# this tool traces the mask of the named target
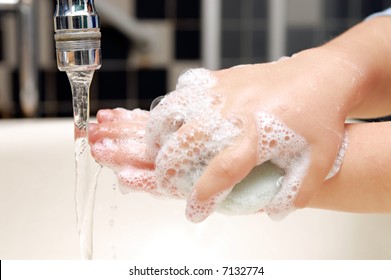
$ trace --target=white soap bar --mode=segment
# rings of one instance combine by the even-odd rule
[[[281,187],[281,181],[284,175],[283,171],[275,165],[269,162],[255,167],[244,180],[237,184],[224,201],[218,206],[217,211],[221,213],[234,215],[250,214],[255,213],[264,208],[275,196]]]

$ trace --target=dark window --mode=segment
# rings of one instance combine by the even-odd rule
[[[200,30],[185,30],[177,29],[175,32],[175,59],[200,59]]]
[[[136,17],[140,19],[161,19],[165,18],[165,0],[137,0],[135,4],[136,6]]]

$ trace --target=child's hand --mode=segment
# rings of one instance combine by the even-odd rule
[[[89,140],[92,156],[101,164],[114,170],[121,184],[133,188],[153,193],[157,193],[155,179],[153,170],[154,168],[154,163],[146,158],[145,153],[145,129],[149,116],[149,112],[137,109],[132,111],[118,108],[113,110],[100,110],[97,115],[98,124],[90,124],[89,135]]]
[[[360,73],[354,65],[325,51],[316,49],[273,63],[241,66],[211,73],[213,86],[204,86],[207,81],[201,81],[197,73],[181,79],[187,81],[163,100],[163,105],[158,107],[152,112],[150,123],[154,124],[147,130],[147,138],[151,139],[150,146],[155,148],[152,152],[153,160],[158,159],[157,167],[163,161],[160,152],[171,163],[165,169],[160,171],[160,175],[165,175],[164,183],[174,189],[176,183],[170,182],[175,172],[171,167],[184,165],[183,158],[176,150],[183,152],[204,144],[209,145],[212,140],[207,123],[214,110],[219,110],[221,117],[231,123],[234,129],[236,123],[241,130],[233,142],[212,158],[195,184],[194,190],[188,201],[187,213],[189,218],[195,220],[202,220],[211,213],[217,203],[215,196],[219,195],[221,199],[257,165],[270,160],[284,170],[286,174],[281,192],[266,210],[273,215],[288,210],[295,199],[295,207],[305,207],[332,169],[342,145],[344,133],[344,123],[347,111],[345,104],[349,97],[351,91],[355,90],[361,78]],[[222,106],[204,106],[204,110],[193,109],[197,100],[185,97],[198,89],[199,100],[209,98],[216,103],[222,102]],[[169,134],[166,130],[168,126],[162,124],[177,123]],[[185,138],[191,139],[196,145],[183,142]],[[195,209],[203,209],[194,214]],[[166,151],[171,150],[171,155]]]

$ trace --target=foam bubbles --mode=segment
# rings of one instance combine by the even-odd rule
[[[347,131],[345,131],[343,138],[342,144],[340,148],[336,159],[334,163],[332,168],[326,178],[326,180],[336,175],[339,171],[343,162],[344,157],[348,146],[349,140]]]
[[[217,153],[232,144],[236,137],[241,133],[241,129],[236,126],[232,123],[218,115],[217,110],[211,110],[213,113],[203,116],[199,116],[193,118],[184,112],[188,128],[184,131],[178,130],[174,132],[166,127],[163,132],[168,134],[164,135],[159,134],[159,138],[155,139],[154,147],[160,146],[160,150],[155,159],[155,169],[158,185],[167,195],[171,195],[175,193],[185,200],[191,191],[193,186],[201,175],[207,164]],[[162,121],[162,123],[167,123],[167,121]],[[159,128],[153,128],[154,131]],[[170,112],[169,116],[173,116]]]
[[[257,130],[259,139],[258,142],[258,164],[265,162],[267,160],[272,159],[272,162],[283,168],[287,168],[293,158],[297,157],[300,152],[308,146],[307,142],[299,135],[287,127],[280,121],[273,116],[261,111],[260,113],[256,113],[255,117],[257,125]]]
[[[184,87],[190,86],[205,87],[209,88],[213,86],[215,84],[215,80],[212,75],[211,75],[209,70],[201,68],[196,68],[198,69],[190,69],[183,73],[178,79],[177,83],[176,90],[180,89]]]
[[[286,126],[275,117],[264,112],[260,112],[255,115],[257,125],[259,141],[258,144],[258,164],[269,160],[280,168],[285,171],[285,176],[278,181],[283,185],[279,191],[265,208],[266,212],[272,216],[287,212],[293,208],[293,202],[296,197],[304,177],[310,164],[310,157],[309,146],[305,139]]]
[[[120,189],[122,193],[127,193],[132,190],[140,191],[144,191],[148,192],[152,194],[159,194],[156,190],[156,179],[154,175],[152,170],[146,170],[133,167],[129,167],[123,170],[122,170],[117,174],[118,176]]]
[[[197,223],[201,222],[207,218],[211,214],[215,211],[216,207],[223,202],[231,190],[226,190],[228,191],[221,192],[213,196],[206,200],[202,201],[198,200],[197,196],[197,192],[193,192],[188,198],[186,211],[185,213],[187,218],[191,221]]]

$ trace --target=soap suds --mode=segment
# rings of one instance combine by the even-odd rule
[[[293,206],[293,202],[299,190],[300,186],[310,164],[310,159],[309,146],[306,140],[296,133],[287,127],[280,121],[271,115],[263,112],[256,114],[257,127],[259,140],[258,145],[258,165],[269,160],[286,172],[282,183],[282,187],[265,210],[269,215],[274,216],[279,213],[289,211]]]
[[[196,191],[192,192],[189,197],[187,203],[186,211],[185,213],[187,218],[191,221],[196,223],[201,222],[206,219],[209,215],[213,213],[218,206],[218,205],[222,203],[230,192],[230,188],[229,190],[222,192],[215,195],[206,200],[202,201],[198,200]]]
[[[343,140],[336,159],[334,163],[332,168],[326,178],[326,180],[336,175],[339,171],[343,162],[344,157],[349,143],[349,140],[347,131],[345,131],[343,138]]]

